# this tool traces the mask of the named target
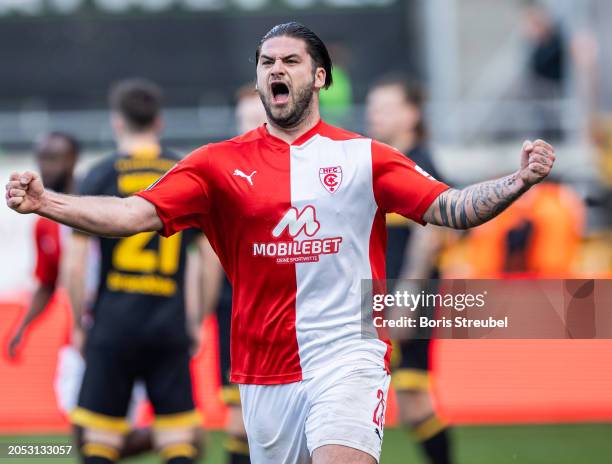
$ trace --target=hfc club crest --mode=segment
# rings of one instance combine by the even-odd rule
[[[320,180],[323,186],[327,191],[331,193],[335,193],[339,188],[341,184],[342,180],[342,170],[341,166],[332,167],[320,168],[319,173]]]

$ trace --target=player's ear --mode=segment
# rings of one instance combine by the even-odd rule
[[[314,85],[315,89],[319,90],[323,88],[325,84],[326,80],[326,72],[324,68],[322,67],[317,67],[315,71],[314,80]]]
[[[116,134],[120,134],[124,132],[125,130],[125,123],[123,119],[118,113],[114,112],[112,114],[111,112],[110,123],[114,133]]]

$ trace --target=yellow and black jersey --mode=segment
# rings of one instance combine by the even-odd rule
[[[410,242],[412,232],[411,227],[411,221],[395,213],[391,213],[386,215],[387,234],[386,273],[387,279],[398,279],[402,270],[406,249]],[[417,164],[422,169],[438,180],[443,181],[440,176],[433,162],[432,155],[425,145],[417,145],[405,155]]]
[[[189,344],[186,329],[184,283],[187,247],[196,235],[196,231],[185,231],[164,239],[155,232],[145,232],[126,238],[99,238],[100,268],[97,297],[93,306],[94,324],[88,338],[90,343],[97,345],[156,345],[185,346]],[[104,158],[93,167],[80,184],[79,191],[81,195],[105,195],[125,197],[144,189],[155,181],[173,166],[180,158],[173,153],[156,147],[129,154],[116,153]]]

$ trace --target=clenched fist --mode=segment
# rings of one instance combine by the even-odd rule
[[[542,140],[536,140],[535,142],[525,141],[522,148],[520,175],[525,185],[529,187],[542,181],[550,172],[556,158],[554,152],[554,148],[549,144]]]
[[[9,181],[6,185],[6,201],[8,206],[18,212],[24,214],[37,211],[41,207],[43,195],[45,191],[44,187],[39,175],[32,172],[27,171],[23,173],[12,173]]]

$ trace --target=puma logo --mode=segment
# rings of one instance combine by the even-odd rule
[[[254,176],[257,172],[258,171],[253,171],[250,175],[246,175],[245,173],[238,169],[235,169],[233,173],[234,176],[242,177],[246,179],[251,186],[253,186],[252,176]]]

